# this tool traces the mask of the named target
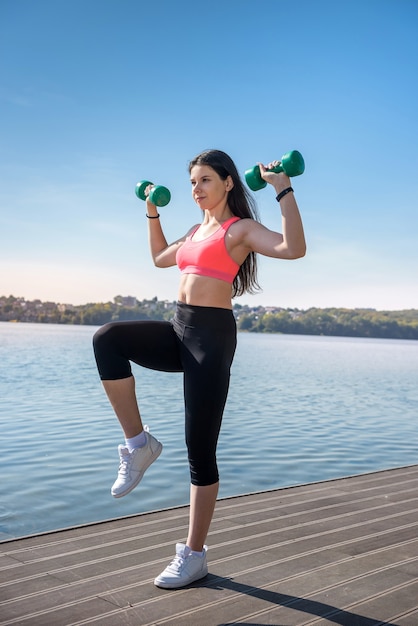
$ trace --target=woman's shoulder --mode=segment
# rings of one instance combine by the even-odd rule
[[[238,219],[231,224],[227,230],[228,234],[228,238],[232,245],[240,245],[244,243],[252,234],[259,224],[255,219],[245,217]]]
[[[185,235],[184,238],[190,238],[198,229],[201,225],[202,224],[198,223],[189,228],[189,229]]]
[[[257,226],[258,222],[256,220],[247,217],[243,218],[238,218],[234,216],[236,221],[231,224],[230,228],[234,230],[238,233],[240,232],[244,233],[248,232],[252,229]]]

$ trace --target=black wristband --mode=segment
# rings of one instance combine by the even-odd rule
[[[281,199],[290,192],[294,192],[294,191],[292,187],[288,187],[279,193],[276,197],[277,202],[280,202]]]
[[[158,212],[156,216],[151,216],[147,214],[146,215],[147,218],[150,219],[158,219],[160,217],[160,213],[159,215]]]

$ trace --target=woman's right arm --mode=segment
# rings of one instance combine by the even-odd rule
[[[148,237],[151,256],[155,266],[163,268],[174,266],[176,263],[176,252],[186,239],[187,235],[170,244],[168,244],[162,229],[160,221],[158,217],[158,209],[147,197],[146,204],[147,215],[150,217],[147,219],[148,225]]]

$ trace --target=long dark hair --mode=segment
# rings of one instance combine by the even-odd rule
[[[210,166],[224,181],[230,175],[233,182],[233,187],[228,193],[228,204],[229,208],[234,215],[241,218],[247,218],[259,221],[257,207],[254,199],[244,185],[240,177],[234,162],[224,151],[210,149],[203,152],[190,161],[189,166],[189,174],[194,166],[199,165],[205,165]],[[240,296],[247,292],[254,293],[260,289],[257,278],[257,262],[256,253],[250,252],[240,267],[239,271],[233,282],[232,289],[232,297]]]

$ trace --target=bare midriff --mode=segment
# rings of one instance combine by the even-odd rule
[[[178,294],[178,301],[194,306],[202,306],[232,309],[232,304],[231,300],[232,292],[232,287],[228,282],[213,278],[191,274],[184,274],[181,276]]]

